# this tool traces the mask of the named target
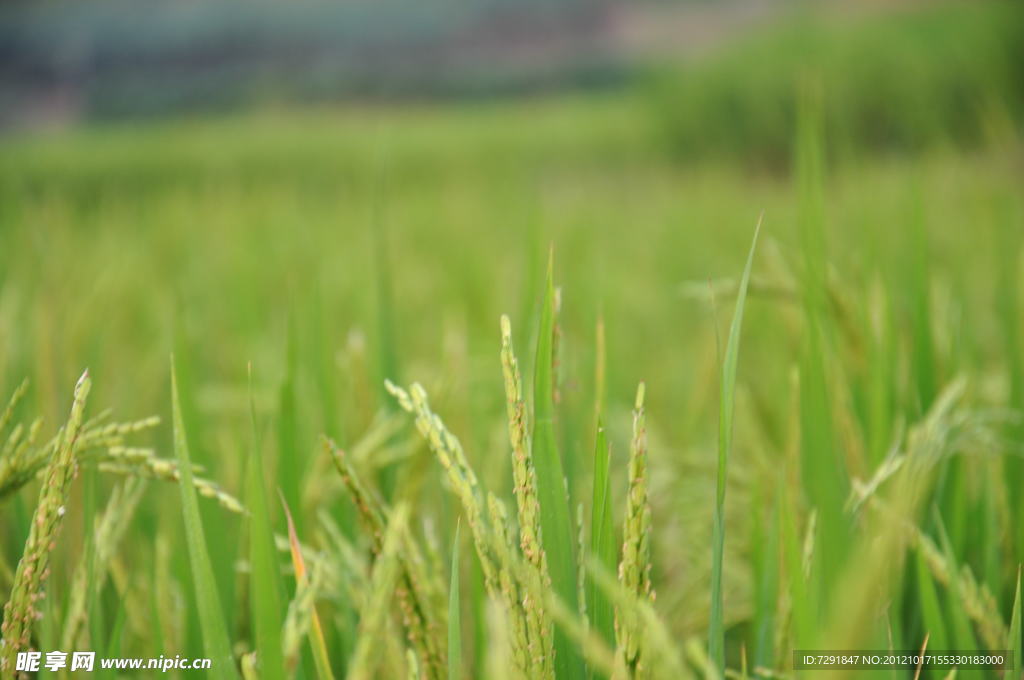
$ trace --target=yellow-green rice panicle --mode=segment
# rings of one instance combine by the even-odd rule
[[[426,394],[421,386],[414,383],[408,392],[387,380],[386,387],[403,409],[413,415],[417,428],[447,472],[452,488],[462,503],[473,538],[488,591],[495,596],[501,595],[497,575],[489,546],[488,533],[485,523],[483,504],[475,475],[466,462],[458,439],[447,430],[441,420],[430,410]]]
[[[513,457],[513,470],[514,492],[517,504],[520,533],[520,543],[523,554],[527,561],[545,572],[544,580],[548,582],[544,554],[540,546],[539,536],[541,531],[535,476],[535,469],[529,445],[526,418],[526,409],[521,376],[512,346],[510,321],[506,315],[501,317],[502,343],[501,356],[507,402],[508,425]]]
[[[393,512],[384,537],[381,553],[373,568],[370,594],[361,613],[358,639],[347,674],[348,680],[370,680],[376,677],[376,670],[379,659],[380,639],[385,630],[391,600],[399,574],[400,568],[398,555],[402,542],[402,535],[406,530],[409,508],[403,503],[396,506]]]
[[[45,462],[45,458],[34,446],[42,425],[42,418],[36,418],[29,428],[27,435],[22,436],[23,429],[21,425],[16,426],[7,441],[0,456],[0,499],[15,492],[30,481],[40,469]]]
[[[633,422],[633,430],[628,467],[629,486],[623,536],[622,558],[619,567],[619,580],[626,592],[641,598],[653,598],[650,580],[649,534],[651,513],[648,498],[646,425],[645,424],[644,403],[645,384],[641,382],[637,390]],[[617,646],[625,664],[631,671],[636,672],[641,666],[641,653],[640,626],[632,610],[619,608],[616,617]]]
[[[534,602],[521,591],[517,581],[507,522],[507,512],[502,503],[492,494],[488,494],[488,508],[493,536],[492,544],[497,557],[498,579],[508,612],[510,637],[513,660],[523,674],[532,677],[531,668],[531,643],[527,613],[531,608],[536,614],[536,608],[540,603]]]
[[[94,552],[91,568],[93,582],[89,583],[90,573],[89,555],[84,555],[75,568],[60,642],[60,649],[75,649],[81,632],[86,623],[86,604],[90,588],[97,589],[106,577],[109,564],[130,523],[147,484],[143,479],[129,478],[113,490],[102,517],[97,521],[94,532]]]
[[[524,391],[517,359],[512,348],[511,327],[508,317],[503,315],[501,319],[502,340],[501,357],[505,387],[509,434],[513,457],[512,463],[514,491],[517,507],[521,549],[531,573],[524,575],[544,588],[550,587],[550,579],[545,554],[541,546],[541,529],[539,503],[536,489],[535,468],[529,441]],[[545,612],[541,602],[535,602],[527,617],[531,640],[535,646],[533,650],[534,663],[539,665],[545,673],[552,673],[553,647],[552,624]]]
[[[509,647],[515,661],[514,668],[524,677],[534,680],[549,680],[555,678],[553,631],[554,620],[550,606],[553,598],[558,599],[551,592],[550,586],[541,582],[537,571],[513,551],[507,521],[507,514],[504,504],[492,494],[488,494],[488,505],[493,529],[490,538],[502,582]],[[525,639],[524,655],[519,653]]]
[[[420,673],[419,666],[415,652],[411,649],[406,648],[406,661],[408,669],[408,676],[409,680],[420,680],[421,676]]]
[[[384,522],[383,515],[378,502],[364,486],[358,476],[349,457],[344,450],[336,446],[331,440],[325,436],[320,439],[324,451],[333,461],[338,471],[362,522],[369,532],[372,542],[374,553],[378,555],[383,543]]]
[[[17,652],[30,648],[33,623],[42,615],[37,603],[44,597],[43,589],[49,573],[49,560],[66,508],[68,491],[76,472],[75,451],[82,424],[86,400],[91,386],[91,381],[86,370],[77,382],[71,411],[58,448],[48,467],[21,560],[18,565],[10,598],[4,608],[2,631],[3,644],[0,650],[0,678],[15,678],[14,669]]]
[[[2,433],[12,419],[14,410],[25,394],[28,388],[29,382],[26,378],[14,391],[8,403],[0,417],[0,433]]]
[[[508,618],[505,603],[493,598],[488,598],[486,605],[487,636],[488,642],[484,663],[486,675],[490,680],[526,680],[524,676],[511,661],[511,647],[508,630]]]
[[[442,678],[447,664],[444,642],[442,638],[443,622],[438,620],[432,601],[437,595],[425,567],[423,558],[416,543],[410,536],[405,536],[398,550],[400,573],[396,591],[402,623],[410,644],[420,657],[421,671],[426,678]],[[383,550],[386,509],[382,500],[367,489],[358,476],[348,455],[325,437],[321,440],[325,451],[333,459],[361,519],[371,536],[371,551],[379,558]]]
[[[24,429],[23,425],[19,423],[14,427],[4,443],[2,449],[0,449],[0,456],[6,459],[10,458],[15,449],[22,441],[22,436],[24,433]]]
[[[311,623],[311,631],[308,635],[316,669],[319,680],[334,680],[321,622],[314,603],[310,613]],[[303,586],[308,579],[306,567],[301,546],[299,541],[290,509],[282,492],[279,491],[281,501],[287,525],[289,550],[295,574],[297,588]]]
[[[623,645],[617,644],[613,671],[610,675],[612,680],[634,680],[638,678],[686,678],[691,677],[682,661],[677,638],[671,632],[655,610],[651,599],[629,591],[608,572],[598,559],[592,558],[587,562],[588,571],[597,586],[605,592],[614,605],[617,613],[624,613],[623,620],[629,620],[635,627],[636,639],[641,649],[641,663],[628,667]],[[718,678],[718,673],[711,673],[707,678]]]
[[[283,653],[289,669],[293,669],[297,664],[302,641],[309,633],[316,614],[315,606],[317,595],[322,588],[323,572],[318,562],[311,571],[309,577],[301,579],[297,584],[294,598],[289,605],[283,625],[282,638]]]
[[[555,621],[578,646],[583,657],[590,666],[591,671],[596,671],[613,680],[626,680],[625,670],[617,674],[615,654],[607,645],[600,635],[575,613],[570,610],[549,587],[540,594],[545,600],[545,606]]]
[[[127,435],[136,433],[156,427],[161,422],[159,416],[151,416],[140,420],[120,423],[116,422],[100,426],[94,426],[85,428],[80,437],[80,444],[82,448],[104,447],[112,447],[122,444],[124,439]]]
[[[95,464],[103,471],[126,476],[157,478],[177,482],[180,476],[175,463],[157,458],[152,449],[126,446],[125,437],[152,428],[161,423],[158,416],[127,422],[104,423],[110,412],[104,412],[81,424],[76,442],[76,460],[81,464]],[[0,449],[0,498],[10,495],[35,478],[44,478],[45,467],[58,450],[63,439],[63,429],[43,445],[36,445],[42,422],[42,418],[36,418],[26,431],[22,424],[16,425]],[[210,481],[197,478],[194,483],[201,496],[215,499],[224,507],[234,512],[242,512],[239,502]],[[0,417],[0,421],[10,420],[10,412],[22,396],[26,382],[19,388],[7,409]]]
[[[150,449],[115,447],[107,452],[97,466],[100,471],[128,477],[150,478],[175,483],[181,483],[181,472],[177,462],[156,457]],[[237,499],[214,482],[200,477],[193,476],[192,485],[200,496],[214,500],[224,509],[240,514],[244,512],[244,507]]]

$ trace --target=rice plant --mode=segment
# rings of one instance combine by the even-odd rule
[[[0,679],[16,678],[19,652],[94,650],[99,657],[209,657],[209,678],[619,680],[859,677],[865,669],[797,669],[797,655],[818,650],[1013,652],[1015,668],[895,668],[871,672],[881,678],[1020,678],[1024,370],[1019,115],[995,95],[971,101],[970,120],[992,128],[969,154],[949,144],[919,155],[863,157],[840,142],[870,132],[842,130],[832,84],[809,73],[789,80],[774,124],[792,132],[790,159],[761,172],[731,158],[692,166],[664,144],[662,121],[645,119],[648,93],[641,91],[409,112],[323,112],[96,127],[49,139],[0,140],[0,387],[10,399],[0,406]],[[143,671],[96,670],[103,677],[147,677]],[[69,390],[85,362],[93,369]]]

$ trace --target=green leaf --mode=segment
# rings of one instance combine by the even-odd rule
[[[834,365],[830,350],[834,333],[829,294],[825,240],[823,131],[821,118],[822,98],[820,83],[808,83],[801,94],[796,152],[798,195],[798,222],[803,259],[801,279],[805,326],[805,340],[800,363],[800,428],[801,478],[810,507],[817,511],[820,528],[816,550],[817,571],[824,593],[831,592],[847,561],[846,557],[851,543],[850,526],[842,505],[848,494],[845,463],[838,445],[832,405],[834,401],[828,378]]]
[[[755,547],[755,579],[753,668],[772,668],[774,663],[774,638],[777,627],[777,601],[779,590],[779,563],[780,549],[779,528],[780,522],[778,502],[774,502],[767,514],[767,520],[763,517],[768,496],[765,484],[754,512],[758,515],[752,519],[756,526]]]
[[[549,261],[546,288],[542,309],[534,370],[534,425],[532,448],[536,469],[536,478],[544,548],[554,591],[572,611],[578,610],[577,574],[573,552],[574,538],[562,462],[559,454],[554,424],[554,393],[553,346],[555,315],[555,300],[552,257]],[[583,663],[575,646],[562,630],[556,627],[554,638],[556,676],[562,680],[583,678]]]
[[[814,644],[816,633],[820,626],[817,585],[820,578],[818,574],[819,570],[814,563],[814,542],[810,546],[810,553],[806,550],[809,537],[815,529],[816,522],[813,513],[808,520],[808,526],[802,531],[795,506],[798,498],[798,494],[788,493],[780,497],[780,529],[785,566],[785,573],[792,610],[792,635],[794,648],[811,648]]]
[[[751,269],[761,225],[759,219],[742,276],[721,370],[716,501],[714,511],[712,545],[711,600],[709,632],[709,657],[717,669],[720,677],[724,677],[725,666],[722,580],[725,530],[724,509],[728,458],[732,439],[736,376],[742,323]]]
[[[187,544],[205,653],[212,661],[212,670],[218,678],[239,678],[231,649],[212,565],[200,517],[197,493],[195,489],[188,445],[182,415],[173,355],[171,361],[173,425],[173,442],[181,477],[178,487],[180,491]]]
[[[287,346],[285,360],[286,372],[279,391],[278,408],[279,412],[278,425],[278,472],[281,487],[289,504],[294,507],[299,507],[301,500],[301,488],[305,465],[304,448],[299,436],[298,411],[296,400],[297,340],[294,321],[289,317]],[[300,530],[302,517],[297,517]]]
[[[939,378],[935,373],[935,358],[936,352],[931,315],[929,257],[929,247],[923,202],[916,187],[912,193],[912,212],[909,220],[908,231],[912,241],[908,250],[910,254],[905,271],[908,278],[906,284],[913,351],[909,356],[916,395],[916,408],[920,414],[926,413],[936,397]]]
[[[952,596],[947,603],[948,620],[950,621],[953,645],[955,649],[968,650],[981,650],[963,604],[963,594],[959,577],[960,567],[941,516],[937,508],[933,508],[934,521],[940,538],[940,543],[946,562],[947,568],[950,575],[949,582],[949,589]],[[983,674],[976,670],[961,669],[963,678],[981,678]]]
[[[457,525],[453,543],[449,597],[448,626],[448,662],[449,670],[448,674],[449,680],[458,680],[462,677],[461,670],[462,647],[461,640],[459,554],[460,525]]]
[[[247,472],[247,499],[250,512],[249,553],[251,572],[249,583],[252,618],[252,625],[255,632],[255,643],[261,678],[271,680],[285,677],[282,644],[282,613],[280,586],[280,571],[264,486],[264,472],[260,439],[257,432],[255,411],[252,400],[251,366],[250,367],[249,389],[252,438],[252,449]]]
[[[925,630],[929,636],[929,648],[937,650],[950,649],[948,636],[936,586],[920,549],[916,553],[916,561],[918,593]]]
[[[322,625],[314,603],[311,613],[311,628],[308,638],[318,676],[321,680],[333,680],[333,674]],[[295,574],[296,588],[302,587],[306,581],[306,568],[292,515],[282,492],[280,499],[285,516],[288,532],[289,548]],[[285,665],[289,669],[294,665],[293,660],[285,658]]]
[[[1021,657],[1022,651],[1021,622],[1021,574],[1020,567],[1018,567],[1017,579],[1013,606],[1010,625],[1008,633],[1007,648],[1012,654],[1013,658],[1013,668],[1018,671],[1024,667],[1024,661]],[[1012,673],[1007,673],[1007,677],[1011,677]]]
[[[374,250],[376,294],[377,348],[377,367],[378,371],[376,383],[380,388],[380,399],[384,409],[390,413],[395,407],[384,386],[387,380],[398,381],[401,377],[395,328],[395,301],[393,291],[394,272],[389,248],[388,235],[383,214],[384,169],[382,165],[379,171],[378,184],[375,188],[371,232]],[[397,478],[397,467],[390,463],[382,467],[379,473],[380,484],[385,499],[390,501]]]

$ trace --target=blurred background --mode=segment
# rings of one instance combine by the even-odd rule
[[[354,2],[218,0],[211,2],[92,0],[85,2],[6,3],[0,10],[0,122],[6,129],[99,120],[134,119],[274,107],[402,105],[430,102],[452,103],[584,91],[622,92],[631,87],[648,86],[663,117],[673,120],[674,141],[685,150],[748,149],[751,142],[776,146],[792,107],[786,105],[794,69],[815,70],[834,87],[831,116],[860,141],[876,146],[918,145],[944,136],[967,141],[980,135],[979,101],[991,100],[991,115],[1019,113],[1021,48],[1019,17],[1007,5],[959,6],[919,1],[802,3],[784,0],[675,1],[625,3],[596,0],[454,0],[436,3]]]
[[[603,319],[607,335],[607,392],[617,508],[621,509],[633,390],[646,378],[651,445],[658,607],[682,640],[705,631],[717,410],[716,317],[707,295],[709,279],[725,306],[761,213],[765,224],[743,346],[726,578],[732,662],[755,622],[754,560],[764,498],[794,442],[794,372],[804,338],[799,300],[801,186],[794,173],[800,101],[810,101],[820,125],[821,166],[807,172],[822,184],[821,219],[830,290],[838,306],[835,343],[837,435],[849,449],[851,473],[866,479],[906,424],[919,420],[949,380],[967,374],[979,403],[1024,407],[1024,375],[1019,336],[1024,165],[1019,134],[1024,117],[1024,16],[1019,2],[884,2],[493,0],[332,0],[76,0],[0,5],[0,392],[5,397],[26,376],[33,382],[24,410],[43,415],[48,429],[63,421],[73,381],[87,365],[95,379],[94,404],[127,419],[169,413],[168,355],[174,350],[184,381],[194,458],[229,490],[238,493],[248,442],[247,363],[274,473],[304,528],[312,532],[320,503],[342,503],[336,489],[326,489],[315,437],[325,431],[345,446],[384,448],[381,468],[402,460],[409,480],[436,467],[411,433],[380,435],[381,414],[394,413],[382,380],[422,381],[491,489],[509,489],[505,436],[497,318],[508,312],[527,371],[548,247],[562,288],[562,447],[574,500],[589,499],[596,324]],[[1016,541],[1019,511],[991,509],[989,488],[1015,488],[996,462],[988,482],[967,475],[950,520],[952,543],[1007,612],[1024,541]],[[175,490],[159,487],[131,536],[142,545],[158,534],[181,546]],[[245,638],[231,540],[211,545],[227,613]],[[439,481],[416,488],[422,512],[437,519],[443,545],[449,545],[455,512]],[[0,538],[8,563],[17,560],[27,517],[23,508]],[[234,536],[239,520],[204,507],[209,535]],[[129,616],[125,629],[139,650],[151,654],[146,616]],[[178,611],[181,648],[199,648],[193,611]],[[979,517],[999,518],[1000,538],[978,538],[969,525]],[[190,582],[183,548],[167,558],[178,583]],[[148,570],[156,558],[142,551],[124,558]],[[169,427],[161,427],[153,444],[169,455]],[[907,614],[908,640],[921,623]],[[482,650],[482,610],[474,637]],[[148,588],[144,578],[117,588]]]

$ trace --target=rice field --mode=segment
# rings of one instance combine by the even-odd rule
[[[730,155],[689,162],[670,146],[642,90],[392,109],[285,111],[103,125],[3,141],[0,166],[0,407],[0,484],[0,599],[4,604],[0,678],[14,677],[18,650],[93,650],[103,657],[209,657],[211,678],[748,678],[859,677],[863,669],[794,670],[794,650],[954,650],[1015,655],[1013,669],[872,670],[879,677],[1021,677],[1020,564],[1024,561],[1022,279],[1024,212],[1020,136],[1012,118],[998,119],[975,145],[938,144],[900,153],[836,154],[821,115],[829,84],[804,87],[789,158],[782,169],[751,168]]]

